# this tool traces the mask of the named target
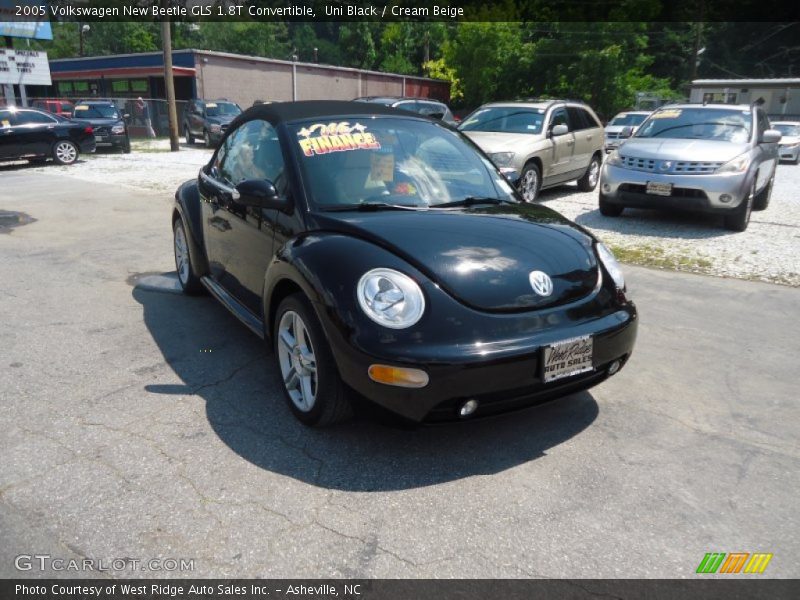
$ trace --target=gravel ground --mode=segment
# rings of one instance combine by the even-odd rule
[[[729,232],[722,227],[722,217],[629,209],[619,218],[602,217],[597,208],[597,192],[580,193],[574,183],[542,192],[541,202],[591,230],[609,245],[623,262],[735,278],[760,280],[800,287],[800,205],[800,166],[781,164],[778,169],[770,206],[763,212],[754,212],[748,230],[742,233]],[[172,195],[179,184],[195,176],[200,166],[208,161],[211,152],[198,145],[190,146],[182,144],[180,153],[170,154],[168,140],[135,141],[133,154],[100,153],[83,158],[80,163],[69,167],[46,166],[31,169],[35,171],[65,174],[82,180],[116,184]]]

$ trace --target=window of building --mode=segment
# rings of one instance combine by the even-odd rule
[[[129,91],[129,84],[128,80],[112,80],[111,86],[113,92],[120,93],[125,93]]]
[[[140,80],[130,80],[130,90],[133,92],[148,92],[148,84],[147,80],[138,79]]]

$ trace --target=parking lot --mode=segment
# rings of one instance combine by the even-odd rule
[[[13,567],[18,555],[45,554],[66,559],[189,559],[194,569],[154,575],[222,577],[691,577],[706,552],[770,552],[769,577],[797,577],[800,408],[796,400],[796,357],[800,355],[800,257],[800,166],[780,165],[770,208],[755,214],[746,233],[730,233],[712,218],[628,211],[619,220],[599,216],[596,193],[581,194],[571,185],[542,193],[542,201],[594,231],[630,261],[719,275],[725,278],[630,266],[625,270],[642,319],[635,353],[620,374],[592,390],[526,411],[489,420],[407,430],[365,418],[327,430],[304,429],[288,412],[263,345],[211,297],[188,298],[176,292],[170,223],[171,200],[176,184],[195,175],[210,153],[198,146],[173,155],[154,143],[129,155],[99,154],[70,167],[0,165],[0,210],[21,213],[0,221],[0,337],[2,341],[0,471],[0,577],[41,575]],[[102,576],[153,576],[153,572],[127,569],[95,573]]]

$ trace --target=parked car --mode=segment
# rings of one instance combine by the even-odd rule
[[[67,118],[73,117],[74,105],[71,101],[55,99],[36,99],[31,102],[31,107],[42,111],[49,112],[56,115]]]
[[[466,418],[516,408],[589,388],[619,371],[632,352],[638,320],[615,257],[589,232],[544,206],[525,204],[495,166],[463,136],[447,126],[415,114],[375,104],[329,101],[308,101],[254,106],[234,121],[207,166],[177,189],[172,221],[177,276],[185,293],[194,294],[205,288],[247,326],[273,346],[279,383],[294,414],[307,425],[326,425],[350,414],[350,391],[412,421]]]
[[[791,121],[772,122],[772,128],[780,132],[782,135],[779,145],[779,160],[785,160],[790,161],[796,164],[800,163],[800,122]]]
[[[607,154],[617,148],[625,138],[619,135],[630,126],[631,132],[635,132],[639,125],[650,115],[650,111],[628,111],[619,113],[609,122],[605,128],[605,142],[604,149]]]
[[[106,147],[119,149],[125,153],[131,153],[131,144],[126,120],[130,116],[121,114],[113,102],[105,101],[86,101],[75,105],[73,121],[91,125],[93,129],[97,147]]]
[[[596,188],[603,154],[603,129],[594,111],[582,102],[559,100],[535,100],[531,101],[500,102],[485,104],[472,113],[459,125],[459,129],[475,142],[503,172],[517,180],[520,193],[526,202],[534,202],[538,197],[540,190],[576,180],[581,191],[590,191]]]
[[[782,133],[770,128],[769,120],[761,107],[744,105],[721,105],[675,104],[656,110],[622,146],[607,157],[600,177],[599,210],[605,216],[619,216],[625,207],[650,208],[675,208],[723,215],[726,228],[742,232],[747,228],[752,210],[765,210],[769,202],[778,160],[778,143]]]
[[[91,126],[73,121],[38,110],[9,107],[0,109],[0,161],[27,159],[33,162],[43,162],[51,157],[57,163],[65,165],[74,163],[81,153],[90,153],[95,151],[95,140]]]
[[[206,148],[214,147],[224,135],[229,125],[242,111],[238,104],[225,100],[210,100],[197,99],[187,102],[182,121],[182,127],[187,144],[193,144],[196,137],[202,139]]]
[[[370,102],[413,112],[437,119],[454,126],[457,125],[458,121],[448,106],[442,102],[430,98],[408,97],[377,96],[355,98],[355,101],[363,102]]]

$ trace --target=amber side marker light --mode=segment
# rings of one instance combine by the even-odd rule
[[[372,364],[367,371],[372,380],[379,383],[401,387],[414,388],[421,388],[427,385],[429,381],[428,374],[424,371],[417,369],[403,368],[377,364]]]

